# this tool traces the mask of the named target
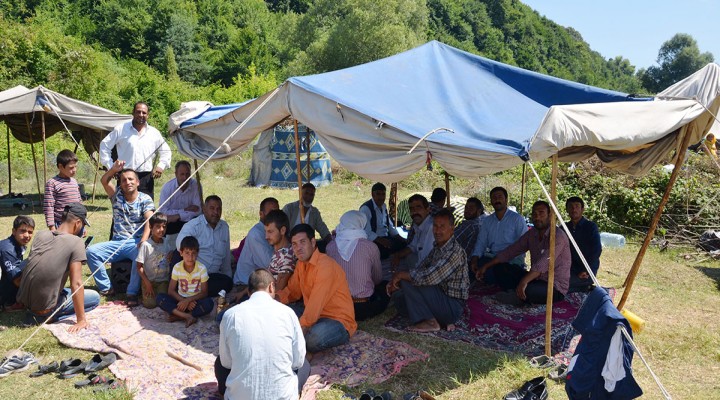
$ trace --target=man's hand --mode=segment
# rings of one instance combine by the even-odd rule
[[[475,271],[475,276],[478,281],[484,281],[484,276],[487,269],[484,265],[483,267],[478,269],[479,268],[475,267],[476,273]]]
[[[153,171],[152,176],[156,179],[162,176],[163,170],[163,169],[158,166],[156,166]]]
[[[118,158],[113,164],[110,170],[111,172],[112,170],[113,174],[116,174],[123,170],[126,163],[124,160],[119,160]]]
[[[516,294],[520,299],[524,301],[526,300],[526,296],[525,292],[527,285],[527,283],[522,280],[518,285],[516,288]]]
[[[84,320],[76,321],[78,322],[74,325],[68,328],[68,332],[73,333],[75,333],[88,327],[89,326],[86,320],[82,319]]]
[[[154,290],[153,289],[152,284],[149,280],[147,281],[142,281],[143,287],[143,297],[146,298],[154,298],[155,296]]]

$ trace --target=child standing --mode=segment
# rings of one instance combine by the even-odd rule
[[[77,171],[77,165],[78,159],[75,153],[66,149],[59,152],[57,156],[56,162],[58,170],[58,174],[46,182],[44,195],[43,208],[47,226],[51,231],[55,231],[60,224],[65,206],[73,202],[81,203],[82,201],[78,183],[74,178]]]
[[[170,241],[164,240],[167,223],[167,218],[165,214],[158,212],[151,217],[149,221],[151,233],[149,239],[141,243],[136,260],[137,269],[142,283],[141,287],[142,301],[143,306],[150,309],[157,307],[156,295],[161,293],[168,294],[168,286],[170,278],[170,257],[173,250],[170,245]]]
[[[157,305],[169,314],[169,320],[172,322],[184,319],[187,327],[194,324],[200,316],[210,313],[214,305],[213,300],[208,297],[208,283],[209,277],[205,266],[196,261],[199,250],[199,242],[194,236],[187,236],[181,240],[180,251],[183,261],[176,264],[173,268],[167,294],[157,294]]]

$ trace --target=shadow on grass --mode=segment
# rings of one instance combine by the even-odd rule
[[[720,291],[720,268],[716,268],[703,266],[695,266],[694,268],[703,273],[708,277],[715,281],[716,289]]]

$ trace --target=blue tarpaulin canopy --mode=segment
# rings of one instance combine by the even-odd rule
[[[381,60],[337,71],[288,79],[276,90],[244,104],[215,119],[202,117],[204,122],[192,125],[171,126],[171,132],[181,152],[195,158],[207,158],[219,147],[223,150],[213,157],[226,157],[243,149],[256,135],[288,117],[295,118],[315,131],[331,156],[348,169],[370,179],[386,182],[399,181],[421,168],[429,158],[436,159],[450,175],[475,177],[511,168],[528,158],[537,159],[571,148],[574,156],[592,154],[594,150],[576,151],[584,146],[602,149],[601,141],[624,130],[624,121],[615,118],[613,112],[630,109],[633,115],[649,113],[649,99],[632,99],[625,94],[556,78],[510,66],[459,50],[435,40],[416,48]],[[665,105],[661,112],[672,117],[661,127],[656,126],[643,143],[629,141],[634,150],[659,140],[704,111],[695,100]],[[599,124],[593,131],[575,126],[577,115],[590,117]],[[616,167],[635,174],[647,166],[625,160]],[[628,143],[627,135],[621,135],[610,150]],[[263,106],[242,128],[237,129],[263,102]],[[560,119],[547,119],[550,114],[558,115]],[[566,128],[572,137],[563,137]],[[220,146],[230,136],[225,146]]]

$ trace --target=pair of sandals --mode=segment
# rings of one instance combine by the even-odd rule
[[[116,389],[122,386],[122,383],[114,379],[106,377],[101,375],[95,374],[89,374],[86,379],[79,381],[74,384],[76,388],[80,389],[81,388],[91,386],[97,386],[92,392],[100,392],[109,390]]]
[[[52,373],[58,373],[58,378],[65,379],[69,379],[84,374],[89,374],[100,371],[113,363],[118,359],[116,353],[109,353],[106,355],[95,354],[90,360],[85,362],[80,359],[71,359],[65,360],[60,363],[55,362],[45,365],[40,365],[37,371],[30,374],[30,377],[37,377]]]
[[[545,355],[542,355],[531,358],[529,362],[532,367],[542,369],[550,369],[548,373],[548,377],[553,380],[558,381],[563,381],[566,379],[568,372],[568,367],[566,364],[558,362],[552,357]]]

